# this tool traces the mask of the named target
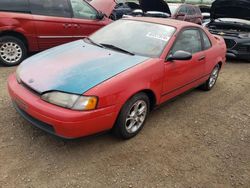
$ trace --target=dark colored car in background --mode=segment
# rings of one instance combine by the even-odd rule
[[[124,0],[116,0],[117,5],[115,7],[110,17],[113,20],[117,20],[122,18],[123,16],[124,15],[131,14],[134,10],[139,9],[140,9],[140,5],[134,2],[132,2]]]
[[[22,62],[26,58],[27,53],[41,51],[55,46],[86,37],[88,36],[102,27],[112,22],[108,17],[109,17],[116,4],[113,0],[94,0],[89,4],[87,1],[81,0],[7,0],[0,0],[0,63],[9,66],[13,66]]]
[[[171,13],[167,3],[163,0],[141,0],[137,1],[137,3],[133,1],[121,0],[116,0],[117,5],[116,6],[112,13],[110,18],[113,20],[117,20],[123,17],[139,16],[154,17],[158,17],[165,18],[170,17]]]
[[[227,56],[230,58],[234,58],[246,60],[250,60],[250,0],[217,0],[213,2],[211,9],[211,22],[206,25],[209,29],[212,34],[223,36],[227,46]]]
[[[189,4],[169,4],[169,7],[171,11],[171,17],[174,19],[191,22],[194,23],[201,25],[202,25],[202,21],[203,17],[201,12],[198,6],[193,5]]]

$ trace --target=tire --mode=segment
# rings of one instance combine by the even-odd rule
[[[218,63],[214,68],[211,74],[210,75],[209,79],[202,85],[201,84],[200,89],[204,90],[205,91],[210,91],[215,85],[219,76],[220,69],[220,65]]]
[[[0,37],[0,63],[6,66],[14,66],[20,64],[27,56],[27,49],[23,41],[15,37],[11,36],[2,36],[4,37]]]
[[[117,19],[116,13],[114,11],[110,16],[109,18],[114,21],[118,20]]]
[[[144,93],[138,93],[126,102],[126,103],[122,108],[119,115],[115,125],[113,129],[113,134],[117,137],[123,139],[128,139],[132,138],[138,134],[142,129],[145,123],[148,116],[150,110],[150,106],[149,97]]]

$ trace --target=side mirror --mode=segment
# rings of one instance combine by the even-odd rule
[[[98,12],[96,16],[96,17],[98,20],[102,20],[105,16],[106,15],[101,12]]]
[[[192,54],[188,52],[184,51],[179,50],[181,51],[177,51],[173,54],[170,54],[167,58],[166,60],[168,61],[181,60],[179,61],[191,60],[192,58]]]

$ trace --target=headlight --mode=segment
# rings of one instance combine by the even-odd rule
[[[239,37],[242,38],[250,38],[250,33],[246,33],[242,34],[239,34]]]
[[[87,96],[82,96],[73,94],[69,94],[60,92],[52,92],[44,94],[41,98],[43,99],[43,100],[55,105],[70,109],[77,110],[81,111],[92,110],[96,109],[97,105],[97,97]]]
[[[16,78],[18,83],[21,83],[20,72],[21,69],[19,65],[18,68],[16,70]]]

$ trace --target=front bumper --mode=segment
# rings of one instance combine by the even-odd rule
[[[8,80],[8,87],[9,93],[13,102],[14,106],[19,114],[25,119],[37,127],[51,134],[57,135],[57,136],[68,139],[77,138],[94,134],[111,129],[115,123],[116,117],[115,106],[99,109],[92,111],[87,111],[83,112],[66,109],[50,104],[40,99],[40,97],[26,88],[22,85],[17,82],[15,75],[11,75]]]
[[[224,39],[226,43],[227,47],[227,55],[230,59],[231,58],[246,60],[250,60],[250,38],[243,39],[241,38],[230,36],[223,36]]]

